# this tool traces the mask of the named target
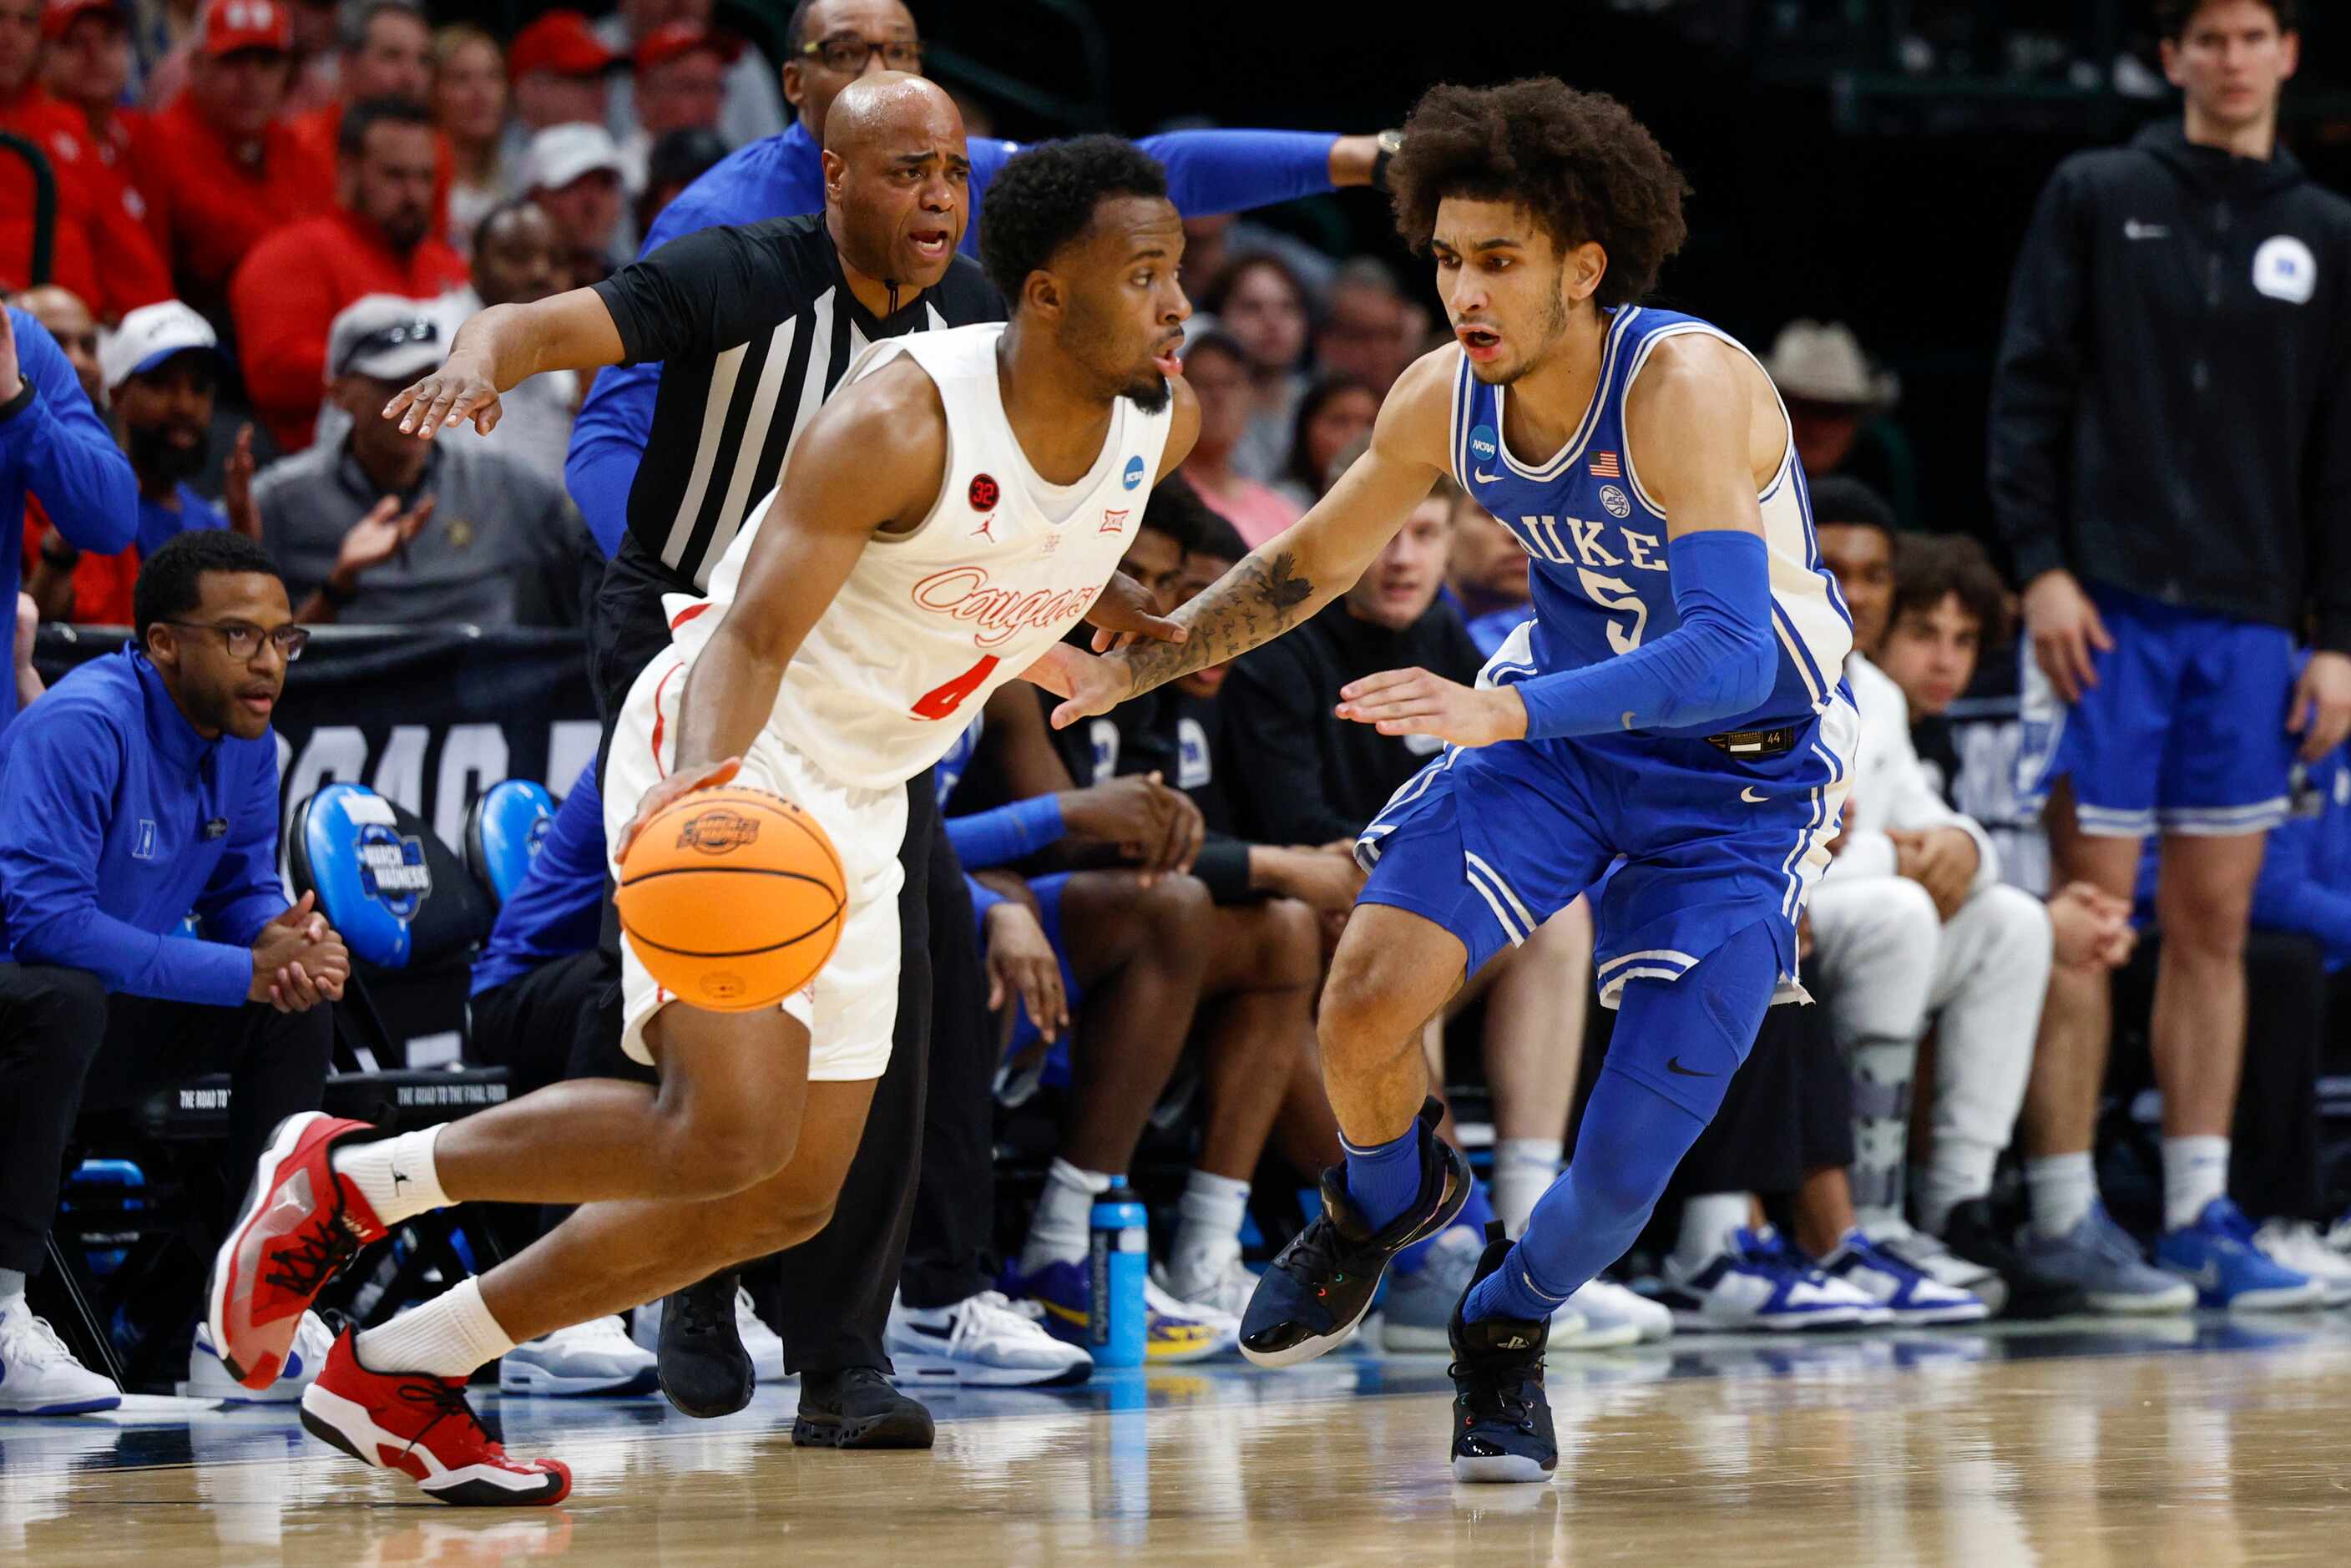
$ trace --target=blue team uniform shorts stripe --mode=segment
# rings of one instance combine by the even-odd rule
[[[2092,654],[2097,683],[2069,706],[2060,699],[2033,658],[2029,640],[2021,644],[2023,737],[2018,762],[2020,792],[2028,801],[2043,801],[2057,779],[2070,779],[2080,826],[2094,836],[2142,837],[2156,831],[2215,835],[2262,832],[2284,820],[2296,738],[2285,728],[2294,676],[2294,640],[2284,628],[2166,604],[2095,583],[2085,586],[2116,646]]]
[[[1859,725],[1841,683],[1823,713],[1806,721],[1789,752],[1767,758],[1728,755],[1702,740],[1625,735],[1509,743],[1446,752],[1406,783],[1358,839],[1357,856],[1370,874],[1359,899],[1410,911],[1452,933],[1467,949],[1466,973],[1473,974],[1586,891],[1596,889],[1596,977],[1604,1004],[1613,1006],[1631,979],[1677,979],[1741,928],[1762,922],[1771,927],[1784,980],[1778,1000],[1797,999],[1795,925],[1807,891],[1825,866]]]

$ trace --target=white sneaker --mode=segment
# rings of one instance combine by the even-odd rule
[[[620,1316],[611,1315],[568,1327],[518,1344],[500,1361],[498,1384],[501,1394],[551,1396],[623,1396],[653,1392],[658,1385],[657,1355],[632,1341]]]
[[[1219,1350],[1237,1349],[1241,1318],[1239,1312],[1229,1312],[1212,1305],[1197,1304],[1179,1300],[1159,1283],[1155,1271],[1144,1279],[1144,1299],[1146,1307],[1151,1312],[1207,1325],[1223,1336]]]
[[[2293,1270],[2305,1274],[2322,1287],[2325,1305],[2331,1308],[2351,1302],[2351,1258],[2335,1250],[2310,1222],[2273,1218],[2264,1222],[2255,1233],[2255,1245],[2273,1260]]]
[[[1880,1249],[1951,1290],[1984,1297],[1987,1288],[2001,1281],[1997,1270],[1956,1255],[1940,1239],[1915,1228],[1901,1218],[1869,1222],[1861,1227],[1865,1236]]]
[[[119,1408],[122,1391],[110,1379],[81,1365],[47,1321],[32,1314],[25,1297],[19,1294],[0,1301],[0,1414],[32,1416],[76,1415]]]
[[[262,1391],[253,1391],[235,1382],[213,1343],[208,1323],[200,1320],[195,1329],[187,1379],[178,1389],[183,1396],[255,1404],[297,1402],[324,1366],[335,1335],[315,1312],[305,1311],[279,1377]]]
[[[1850,1329],[1885,1321],[1885,1309],[1854,1287],[1826,1276],[1785,1245],[1768,1226],[1760,1230],[1739,1228],[1727,1237],[1722,1250],[1689,1268],[1676,1255],[1664,1261],[1657,1300],[1670,1309],[1677,1329],[1704,1331]]]
[[[1091,1376],[1094,1362],[1086,1348],[1054,1338],[1041,1324],[1041,1308],[1032,1313],[991,1289],[942,1309],[910,1309],[893,1298],[884,1336],[884,1348],[903,1372],[941,1368],[963,1383],[981,1386],[1063,1386],[1083,1383]]]
[[[1474,1228],[1458,1224],[1440,1233],[1418,1270],[1410,1275],[1390,1277],[1380,1319],[1381,1347],[1393,1354],[1450,1350],[1450,1318],[1472,1281],[1486,1244]],[[1638,1330],[1596,1333],[1572,1299],[1552,1313],[1548,1338],[1549,1350],[1568,1351],[1619,1347],[1636,1342]]]
[[[1260,1277],[1242,1262],[1239,1244],[1236,1238],[1229,1247],[1192,1261],[1200,1266],[1193,1271],[1206,1277],[1181,1281],[1168,1266],[1154,1264],[1150,1272],[1155,1283],[1191,1311],[1194,1315],[1213,1320],[1230,1319],[1237,1324],[1244,1315]]]
[[[1673,1318],[1670,1310],[1614,1281],[1595,1278],[1570,1296],[1563,1307],[1582,1312],[1591,1333],[1614,1333],[1627,1325],[1634,1331],[1632,1339],[1610,1339],[1611,1344],[1659,1342],[1673,1333]],[[1561,1347],[1559,1322],[1554,1318],[1552,1347]]]
[[[1821,1272],[1859,1291],[1884,1310],[1886,1320],[1911,1326],[1980,1322],[1989,1316],[1988,1304],[1971,1291],[1952,1288],[1855,1228],[1830,1254],[1817,1261]]]
[[[736,1314],[738,1337],[752,1364],[757,1381],[763,1385],[786,1381],[785,1347],[779,1336],[759,1317],[747,1289],[738,1285],[736,1297]],[[630,1334],[637,1345],[657,1355],[663,1301],[659,1300],[635,1309]]]

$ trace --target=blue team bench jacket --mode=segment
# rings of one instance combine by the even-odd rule
[[[97,973],[110,991],[225,1007],[245,1003],[252,982],[250,946],[265,925],[288,905],[276,869],[279,789],[276,737],[205,739],[189,724],[142,653],[128,647],[70,672],[0,734],[0,953],[21,964],[75,967]],[[176,934],[193,907],[212,941]]]

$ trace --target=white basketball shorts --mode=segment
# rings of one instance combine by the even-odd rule
[[[813,982],[778,1005],[810,1030],[810,1081],[859,1081],[881,1077],[890,1058],[898,990],[900,940],[898,901],[904,877],[900,855],[907,821],[904,786],[877,790],[844,784],[831,778],[814,759],[767,727],[747,754],[734,785],[769,791],[799,804],[825,828],[840,854],[848,884],[845,923],[831,959]],[[653,660],[634,683],[618,718],[602,780],[607,845],[615,845],[645,794],[672,767],[689,659],[672,650]],[[624,935],[622,1049],[634,1061],[653,1064],[643,1030],[654,1014],[679,998],[655,983]]]

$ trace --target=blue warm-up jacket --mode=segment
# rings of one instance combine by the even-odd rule
[[[523,880],[501,907],[487,943],[473,966],[470,992],[477,996],[559,959],[597,946],[606,891],[607,862],[602,800],[593,763],[584,768],[559,805],[548,833]]]

